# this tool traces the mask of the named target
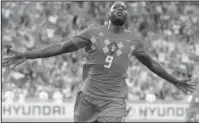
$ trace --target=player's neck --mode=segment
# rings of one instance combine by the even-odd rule
[[[117,26],[111,23],[109,23],[108,28],[108,30],[116,34],[123,33],[124,33],[124,29],[125,29],[124,25],[122,26]]]

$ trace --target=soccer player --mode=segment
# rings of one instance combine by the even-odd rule
[[[136,58],[153,72],[164,79],[171,83],[181,90],[186,93],[195,90],[195,85],[191,84],[189,79],[180,80],[176,78],[167,72],[157,61],[153,60],[147,52],[144,46],[142,39],[134,32],[125,29],[125,24],[127,21],[128,14],[127,7],[123,2],[115,2],[110,9],[108,16],[109,20],[108,27],[102,26],[90,26],[78,35],[77,35],[65,42],[58,44],[54,44],[38,50],[30,51],[23,53],[19,53],[11,49],[16,55],[8,58],[3,59],[3,66],[17,65],[28,59],[45,58],[76,51],[84,47],[87,54],[87,62],[84,68],[84,75],[85,81],[81,89],[77,94],[74,110],[74,121],[77,122],[123,122],[126,114],[126,105],[125,100],[127,96],[127,86],[125,80],[127,76],[127,70],[131,55],[136,57]]]

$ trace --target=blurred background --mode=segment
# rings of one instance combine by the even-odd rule
[[[130,17],[126,26],[130,30],[138,31],[142,36],[145,44],[149,52],[153,58],[161,63],[170,73],[179,78],[193,78],[193,83],[198,83],[199,71],[199,2],[161,2],[127,2]],[[2,58],[7,56],[6,46],[9,44],[15,49],[22,52],[42,48],[50,44],[61,42],[65,41],[87,27],[91,24],[103,25],[107,25],[107,13],[113,2],[2,2],[2,11],[1,15],[2,29]],[[80,50],[72,53],[45,59],[28,60],[9,72],[6,68],[2,68],[2,100],[5,102],[21,102],[33,100],[44,101],[58,101],[62,102],[73,101],[77,92],[79,83],[82,83],[82,66],[85,60],[85,54],[84,50]],[[190,99],[190,95],[186,95],[171,84],[162,79],[151,72],[134,58],[132,58],[128,71],[129,78],[127,78],[127,82],[129,89],[128,101],[161,102],[171,102],[178,101],[187,103]]]

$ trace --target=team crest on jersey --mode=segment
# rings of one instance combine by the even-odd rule
[[[118,49],[118,47],[116,43],[115,42],[108,45],[109,52],[111,53],[111,55],[115,53]]]
[[[111,43],[107,38],[106,40],[104,40],[105,47],[103,49],[104,53],[108,53],[109,52],[112,56],[115,52],[117,56],[120,56],[122,54],[122,50],[121,50],[124,46],[122,42],[118,43],[114,42]]]

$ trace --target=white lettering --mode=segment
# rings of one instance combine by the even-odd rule
[[[13,108],[15,112],[15,114],[19,114],[20,109],[20,105],[16,105],[18,106],[13,106]]]
[[[110,68],[112,64],[113,60],[113,56],[109,56],[109,54],[106,58],[105,62],[109,64],[108,65],[104,65],[105,68]]]

